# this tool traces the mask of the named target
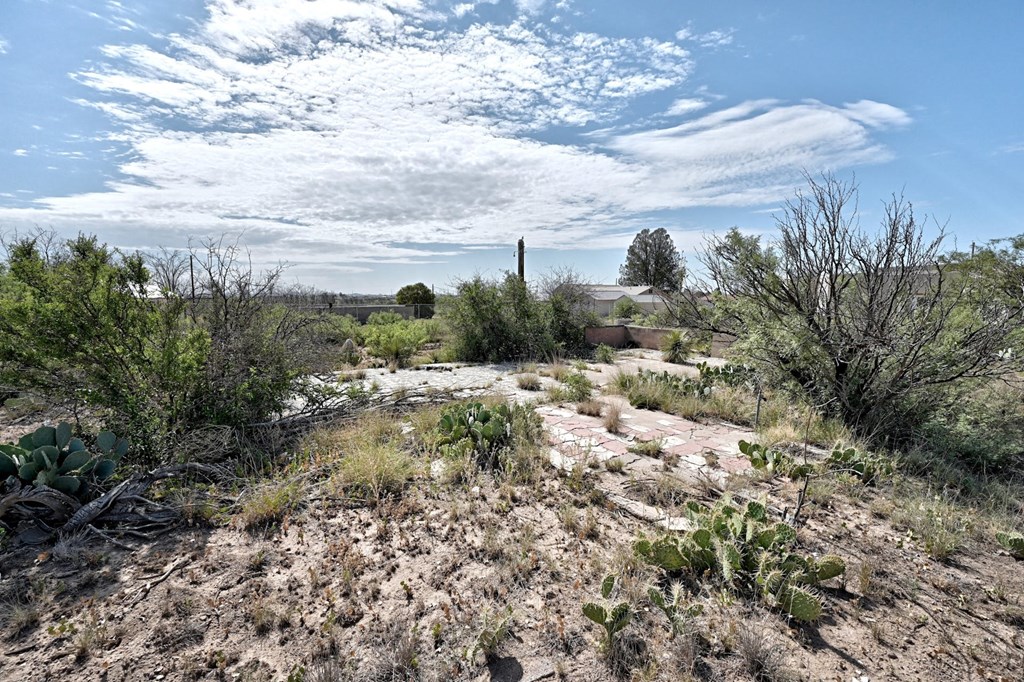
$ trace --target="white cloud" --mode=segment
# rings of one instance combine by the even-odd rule
[[[779,199],[798,183],[800,170],[885,160],[889,152],[871,139],[870,130],[910,121],[900,109],[867,100],[839,107],[813,102],[792,105],[770,99],[743,103],[668,128],[593,134],[576,144],[539,141],[537,133],[558,129],[617,125],[620,114],[641,94],[678,92],[694,67],[688,50],[651,38],[628,40],[587,33],[563,33],[531,22],[473,25],[460,32],[445,25],[429,4],[414,0],[288,2],[284,0],[211,0],[208,17],[192,34],[171,36],[166,50],[140,44],[105,46],[105,63],[74,75],[95,93],[86,103],[110,116],[118,132],[110,137],[132,150],[120,166],[124,178],[97,192],[36,199],[30,207],[0,209],[0,221],[101,232],[104,239],[121,246],[181,244],[189,234],[245,233],[252,250],[305,265],[435,262],[455,254],[447,244],[486,248],[523,234],[532,247],[597,248],[619,244],[644,213],[700,205],[751,205]],[[691,114],[708,106],[704,99],[677,99],[668,113]]]
[[[684,98],[675,100],[666,113],[668,116],[684,116],[694,112],[698,111],[707,107],[708,103],[704,100],[697,98]]]
[[[10,43],[0,35],[0,55],[4,55],[8,53],[10,48]]]
[[[718,29],[702,33],[695,32],[691,22],[687,26],[677,31],[675,35],[677,40],[682,41],[694,42],[705,48],[713,48],[724,47],[732,44],[735,30],[731,28],[727,29]]]
[[[16,149],[12,152],[14,156],[17,156],[22,157],[27,156],[29,152],[25,149],[19,148],[20,149]]]

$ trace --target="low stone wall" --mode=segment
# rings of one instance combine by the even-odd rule
[[[586,327],[585,332],[585,339],[587,343],[594,345],[603,344],[616,348],[623,348],[629,346],[651,349],[660,349],[662,341],[667,334],[678,330],[642,327],[629,325],[608,325],[597,327]],[[712,338],[711,351],[711,357],[722,357],[725,350],[737,339],[727,334],[714,334]]]

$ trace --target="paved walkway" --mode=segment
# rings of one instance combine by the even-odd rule
[[[568,471],[578,464],[597,465],[591,469],[599,487],[611,500],[631,513],[673,529],[687,528],[686,520],[667,516],[664,511],[644,504],[635,498],[634,487],[638,482],[653,481],[662,476],[670,476],[691,487],[703,478],[721,486],[729,476],[750,469],[749,461],[739,453],[739,440],[754,440],[753,431],[742,427],[724,424],[702,424],[664,413],[633,408],[622,396],[601,394],[596,400],[621,410],[619,433],[611,433],[605,428],[603,418],[578,414],[573,403],[536,405],[536,411],[542,418],[549,441],[552,465]],[[405,390],[436,390],[449,392],[455,399],[494,395],[523,403],[538,403],[546,398],[546,389],[560,385],[558,381],[540,375],[547,367],[539,365],[538,370],[542,391],[527,391],[517,386],[517,364],[494,364],[490,365],[431,365],[391,372],[385,369],[367,370],[363,385],[368,388],[374,383],[382,394]],[[614,365],[590,364],[585,372],[598,389],[610,383],[618,372],[633,373],[640,369],[696,376],[698,371],[693,366],[664,363],[656,351],[633,350],[620,352]],[[657,456],[648,456],[629,451],[639,441],[661,440],[662,452]],[[613,459],[621,460],[621,471],[610,471],[603,463]]]

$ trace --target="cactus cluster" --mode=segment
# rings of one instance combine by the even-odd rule
[[[995,535],[997,540],[1015,559],[1024,560],[1024,537],[1019,533],[1010,533],[1000,532]]]
[[[730,363],[718,366],[709,366],[707,362],[701,362],[696,365],[702,383],[710,386],[719,385],[754,387],[755,377],[753,370],[750,366]]]
[[[887,459],[864,450],[858,450],[854,448],[836,448],[830,455],[825,465],[830,469],[846,471],[857,475],[865,485],[871,485],[877,482],[883,476],[891,476],[894,470],[892,462]]]
[[[856,475],[864,485],[871,485],[877,482],[884,476],[891,476],[894,470],[892,462],[885,458],[866,451],[852,448],[836,448],[823,463],[816,465],[798,464],[782,451],[768,448],[763,445],[740,440],[739,451],[748,458],[753,468],[765,471],[773,475],[780,474],[796,479],[805,477],[813,473],[844,472]]]
[[[512,431],[512,412],[506,404],[489,408],[478,402],[452,406],[442,414],[438,426],[438,443],[446,453],[475,453],[480,456],[489,456],[510,440]]]
[[[66,423],[60,423],[56,427],[44,426],[29,434],[24,435],[16,445],[0,445],[0,483],[16,477],[24,485],[47,486],[68,495],[83,498],[87,495],[89,482],[107,479],[113,472],[118,462],[128,449],[128,442],[107,431],[99,433],[96,440],[96,452],[89,451],[81,439],[72,436],[72,427]]]
[[[779,474],[789,475],[790,471],[794,469],[794,464],[791,458],[782,451],[768,448],[763,445],[742,440],[738,443],[740,452],[748,458],[754,469],[765,471],[772,475]]]
[[[709,510],[691,501],[687,506],[688,514],[697,528],[681,535],[665,535],[653,540],[642,538],[634,544],[634,553],[642,560],[661,569],[667,578],[687,577],[696,581],[709,579],[726,588],[759,598],[774,607],[782,609],[799,621],[813,621],[821,615],[821,599],[810,589],[822,582],[843,574],[846,566],[841,558],[830,554],[819,559],[795,554],[792,550],[797,538],[794,529],[786,523],[769,521],[764,505],[751,501],[741,508],[724,500]]]

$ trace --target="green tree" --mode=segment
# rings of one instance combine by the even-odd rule
[[[404,286],[397,291],[396,296],[396,302],[400,305],[431,305],[435,303],[435,295],[423,282],[418,282]]]
[[[666,292],[676,292],[680,290],[685,276],[685,268],[682,258],[665,228],[659,228],[653,231],[646,229],[637,234],[627,252],[626,262],[620,266],[618,284],[628,286],[651,286]]]

